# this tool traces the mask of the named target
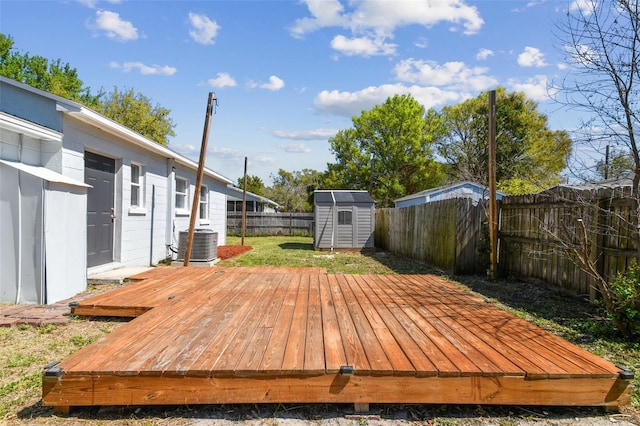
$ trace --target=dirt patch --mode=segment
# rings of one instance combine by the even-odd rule
[[[219,246],[217,250],[217,254],[220,259],[225,260],[237,256],[253,249],[251,246],[231,245],[227,245],[225,246]]]

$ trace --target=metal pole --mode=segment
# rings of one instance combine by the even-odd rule
[[[183,266],[188,266],[189,264],[193,241],[193,236],[195,227],[195,223],[199,205],[200,197],[200,193],[204,171],[204,166],[207,147],[209,128],[214,102],[216,100],[214,91],[209,93],[209,94],[202,140],[198,169],[195,186],[195,190],[192,207],[186,248],[184,262]]]
[[[489,91],[489,113],[488,117],[489,133],[488,149],[489,163],[489,223],[490,245],[491,249],[490,254],[490,264],[489,279],[494,280],[497,278],[497,267],[498,255],[497,251],[498,241],[498,228],[496,190],[496,97],[496,90]]]
[[[244,246],[245,237],[246,223],[246,197],[247,175],[247,157],[245,157],[244,166],[243,194],[242,207],[242,213],[241,236],[241,245]]]

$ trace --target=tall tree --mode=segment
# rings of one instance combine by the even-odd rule
[[[558,183],[560,179],[560,173],[566,166],[571,147],[571,140],[565,131],[553,131],[548,128],[546,116],[538,112],[536,103],[519,92],[508,92],[501,87],[496,90],[496,159],[497,165],[496,176],[498,188],[506,193],[519,194],[535,192]],[[447,130],[444,136],[438,142],[438,151],[449,165],[449,173],[452,180],[469,180],[488,185],[488,93],[482,93],[477,97],[454,106],[443,107],[442,116]]]
[[[630,294],[635,301],[640,295],[640,282],[636,268],[631,267],[629,278],[630,286],[618,287],[615,280],[607,282],[600,261],[591,257],[592,239],[607,238],[611,231],[606,224],[616,222],[616,229],[623,229],[632,239],[640,257],[640,154],[638,133],[640,126],[639,103],[640,87],[638,82],[640,78],[640,0],[613,0],[606,2],[598,0],[585,0],[576,3],[566,13],[566,20],[558,24],[558,42],[569,66],[569,71],[564,79],[553,89],[557,91],[557,100],[572,109],[582,112],[584,119],[574,138],[579,144],[599,153],[602,159],[607,145],[622,147],[631,155],[633,180],[630,197],[631,207],[627,219],[613,207],[590,201],[584,202],[584,216],[575,223],[562,223],[558,230],[551,230],[559,241],[568,247],[567,252],[578,266],[590,275],[601,296],[607,311],[620,331],[627,334],[632,334],[640,312],[636,310],[630,318],[620,307]],[[594,238],[587,238],[587,227],[595,228]],[[593,210],[598,210],[598,215],[588,215]]]
[[[304,169],[300,171],[289,172],[280,168],[277,175],[272,175],[273,185],[265,189],[265,196],[281,205],[284,212],[309,212],[313,210],[313,192],[320,187],[323,178],[323,174],[315,170],[309,169]]]
[[[175,125],[169,115],[172,111],[159,105],[153,105],[151,100],[142,94],[136,92],[132,89],[120,92],[118,88],[114,88],[113,92],[109,93],[96,108],[100,113],[158,143],[162,145],[167,145],[169,141],[169,136],[175,136],[174,130]]]
[[[84,86],[82,80],[78,77],[77,70],[59,59],[51,61],[41,56],[33,56],[17,52],[14,48],[14,41],[10,36],[0,33],[0,75],[68,99],[80,102],[92,108],[98,104],[100,95],[92,95],[89,88]]]
[[[92,109],[162,145],[167,145],[170,136],[175,136],[175,125],[169,115],[171,111],[158,105],[152,105],[151,100],[140,93],[135,93],[132,89],[122,92],[115,88],[113,92],[107,95],[102,92],[93,95],[89,87],[84,86],[82,81],[78,76],[77,70],[59,59],[51,61],[41,56],[32,56],[27,53],[20,53],[14,49],[14,42],[11,37],[0,33],[0,75],[65,98],[79,102]]]
[[[440,135],[443,130],[442,121],[432,109],[427,112],[411,95],[394,95],[381,104],[368,111],[363,111],[360,117],[352,117],[353,127],[340,131],[329,140],[336,162],[328,165],[328,169],[325,179],[325,186],[333,188],[363,189],[368,190],[379,205],[392,206],[393,200],[409,194],[440,185],[443,181],[444,175],[442,168],[434,159],[432,144]]]
[[[253,175],[247,175],[247,191],[260,196],[264,196],[265,186],[263,182],[260,177]],[[243,189],[244,185],[244,177],[239,177],[237,180],[237,184],[238,188]]]
[[[639,105],[640,85],[640,2],[636,0],[614,0],[607,2],[596,0],[584,0],[568,11],[565,21],[558,24],[558,42],[570,68],[565,78],[556,85],[557,101],[572,109],[582,112],[584,119],[574,137],[577,143],[599,153],[602,159],[607,145],[622,147],[629,152],[633,160],[633,171],[635,175],[634,192],[637,196],[640,181],[640,154],[638,132],[640,125]],[[584,176],[581,170],[576,170],[577,175]]]
[[[608,159],[600,160],[596,163],[596,171],[598,179],[618,179],[624,176],[633,176],[634,164],[633,156],[629,152],[614,150],[609,153]]]

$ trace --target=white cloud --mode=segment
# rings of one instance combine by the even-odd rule
[[[589,16],[594,13],[595,9],[600,2],[593,0],[574,0],[569,6],[569,13],[578,13],[584,15],[585,17]]]
[[[267,83],[260,84],[256,82],[251,80],[247,83],[247,87],[251,88],[255,88],[257,87],[273,91],[277,91],[281,89],[285,86],[285,82],[277,76],[273,75],[269,77],[269,82]]]
[[[300,38],[306,34],[323,28],[336,27],[351,30],[353,37],[336,36],[330,45],[341,52],[352,55],[361,54],[371,57],[372,45],[367,48],[361,45],[374,40],[373,46],[378,46],[375,54],[395,54],[395,45],[387,43],[387,39],[393,38],[394,31],[398,28],[413,25],[421,25],[428,28],[441,23],[450,23],[453,31],[461,30],[466,34],[473,34],[478,32],[484,23],[476,7],[465,4],[464,0],[445,0],[433,1],[429,0],[395,1],[364,0],[356,2],[344,2],[353,9],[347,11],[339,0],[305,0],[311,16],[297,19],[289,30],[292,36]]]
[[[484,48],[483,48],[479,50],[479,51],[476,55],[476,59],[479,60],[485,60],[489,57],[494,55],[494,53],[492,50]]]
[[[414,43],[415,46],[423,49],[428,47],[429,43],[428,44],[428,39],[424,37],[419,37]]]
[[[508,79],[508,85],[512,90],[524,93],[527,97],[536,101],[546,101],[550,100],[550,95],[552,96],[557,90],[550,87],[549,84],[548,77],[544,75],[538,75],[523,82],[517,79]]]
[[[301,140],[326,140],[332,137],[337,133],[337,129],[317,129],[301,131],[291,131],[277,130],[272,133],[275,137],[282,139]]]
[[[87,7],[91,8],[95,8],[97,4],[98,0],[77,0],[78,2],[79,3]]]
[[[215,38],[221,28],[215,21],[211,21],[205,14],[198,14],[190,12],[189,15],[189,21],[191,26],[189,33],[192,39],[198,43],[206,45],[211,45],[215,44]]]
[[[580,66],[586,66],[599,61],[598,53],[589,46],[580,44],[574,45],[566,45],[565,50],[569,56],[569,60],[574,64]]]
[[[235,87],[237,84],[234,78],[227,73],[217,73],[216,77],[212,78],[207,81],[210,86],[217,88],[231,87]]]
[[[279,148],[283,150],[288,153],[308,153],[312,150],[303,144],[301,143],[299,144],[280,145]]]
[[[337,26],[362,31],[372,30],[377,33],[391,32],[399,27],[411,25],[421,25],[428,27],[444,22],[462,26],[465,33],[472,34],[477,32],[484,23],[476,7],[467,5],[461,0],[448,0],[432,1],[428,0],[406,1],[392,1],[366,0],[350,3],[356,6],[350,13],[345,11],[344,6],[337,0],[305,0],[311,16],[296,20],[290,30],[293,36],[301,36],[307,33],[323,28]]]
[[[348,56],[363,56],[365,57],[379,55],[390,55],[395,53],[397,45],[395,44],[385,43],[383,38],[356,37],[352,38],[348,38],[342,35],[337,35],[331,42],[331,48]]]
[[[146,65],[141,62],[129,62],[119,63],[114,61],[110,63],[110,68],[121,69],[125,72],[130,72],[136,68],[142,75],[163,75],[170,76],[176,73],[177,71],[176,67],[171,67],[167,65],[162,66],[156,65]]]
[[[348,19],[342,15],[344,9],[339,0],[307,0],[306,3],[312,17],[307,17],[296,20],[295,24],[290,29],[291,35],[298,38],[307,33],[326,27],[337,26],[344,27],[348,27]]]
[[[542,1],[531,1],[525,4],[523,7],[517,8],[512,9],[512,11],[517,13],[526,11],[526,9],[538,6],[538,5],[543,4],[545,0],[540,0]]]
[[[387,98],[397,94],[410,94],[427,109],[453,102],[458,102],[467,99],[472,95],[456,91],[443,90],[435,87],[411,86],[400,84],[388,84],[379,86],[371,86],[356,92],[329,90],[322,91],[314,98],[314,106],[318,113],[331,114],[351,117],[360,115],[362,111],[370,109],[376,105],[384,103]]]
[[[244,153],[236,149],[216,146],[215,146],[209,151],[213,154],[218,158],[225,159],[237,159],[245,157]]]
[[[93,29],[104,31],[107,37],[119,41],[124,42],[138,39],[138,31],[131,22],[127,21],[121,19],[118,13],[104,10],[98,10],[96,13],[96,19],[89,26]]]
[[[443,86],[453,89],[462,90],[481,91],[498,84],[498,81],[493,77],[487,75],[488,69],[483,67],[469,67],[462,62],[448,62],[441,65],[433,61],[416,60],[411,58],[400,62],[395,66],[394,71],[398,80],[406,82],[432,86]]]
[[[542,67],[547,65],[544,60],[544,54],[537,48],[527,46],[523,52],[519,55],[517,61],[520,66],[525,67]]]

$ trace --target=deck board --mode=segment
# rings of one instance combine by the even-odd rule
[[[591,405],[617,406],[629,400],[629,381],[619,378],[620,368],[504,311],[448,281],[430,275],[336,275],[314,268],[157,268],[118,290],[83,301],[75,310],[86,315],[138,313],[138,317],[97,342],[66,358],[43,376],[43,404],[56,406],[91,405],[251,403],[256,402],[350,402],[358,404],[376,402],[494,404]],[[341,374],[341,367],[353,367],[353,373]]]

